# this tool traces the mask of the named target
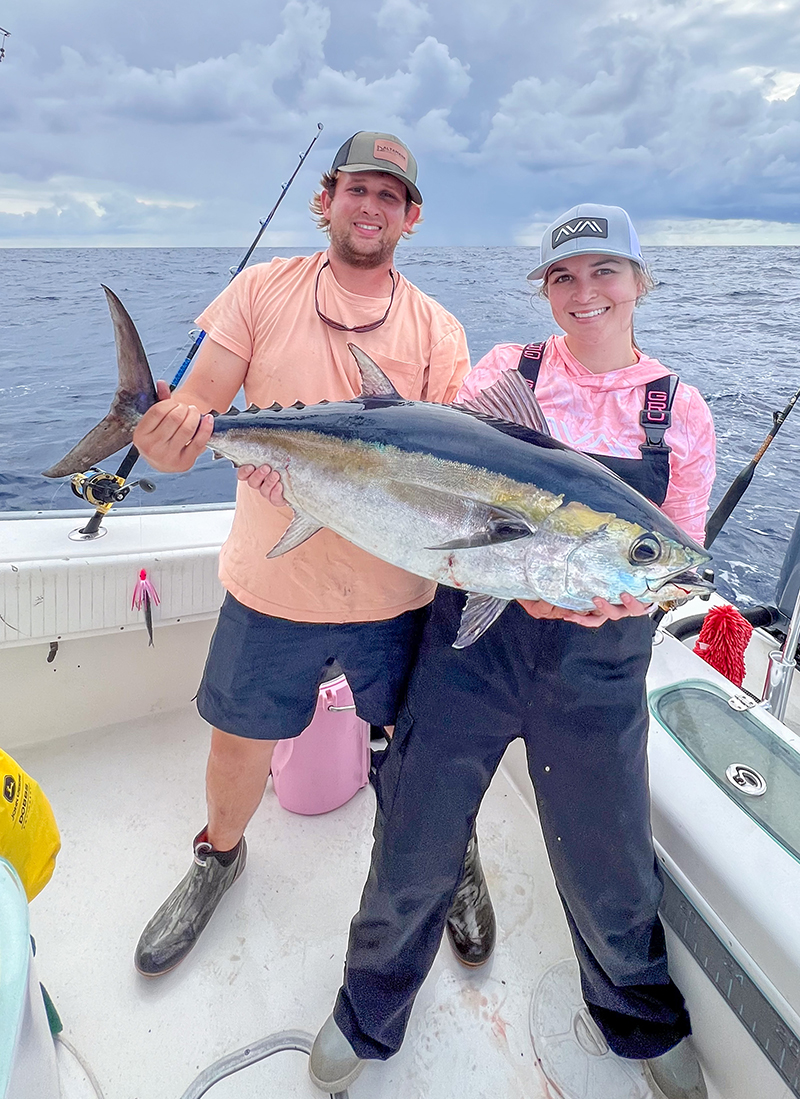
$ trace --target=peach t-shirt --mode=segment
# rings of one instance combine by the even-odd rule
[[[276,401],[284,407],[298,400],[307,404],[350,399],[360,392],[359,372],[346,344],[353,341],[375,360],[405,398],[450,403],[470,367],[466,339],[459,321],[398,273],[394,300],[386,323],[369,333],[338,332],[318,318],[314,304],[314,282],[327,255],[320,252],[310,257],[279,258],[245,269],[196,319],[211,339],[249,362],[244,387],[246,401],[265,408]],[[275,559],[265,557],[286,529],[293,514],[289,507],[277,509],[246,484],[239,484],[232,531],[220,554],[220,580],[236,600],[259,612],[296,621],[330,623],[383,620],[428,603],[436,585],[373,557],[329,530],[321,530],[302,545]],[[362,297],[340,287],[328,266],[319,277],[319,306],[326,316],[349,326],[372,323],[383,315],[390,299]]]
[[[635,365],[601,374],[590,373],[569,351],[564,336],[553,336],[547,341],[535,389],[536,396],[554,437],[580,451],[641,460],[640,445],[644,439],[638,416],[642,409],[646,384],[670,372],[657,360],[642,354]],[[670,480],[662,510],[694,539],[703,544],[708,502],[715,475],[715,435],[711,413],[697,389],[680,381],[672,404],[672,423],[663,440],[670,448]],[[501,344],[494,347],[476,365],[462,386],[462,396],[473,396],[494,383],[502,372],[519,366],[522,344]]]

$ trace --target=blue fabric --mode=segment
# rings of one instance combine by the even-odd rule
[[[228,593],[222,605],[197,698],[198,711],[207,722],[222,731],[252,739],[280,740],[295,737],[307,727],[314,715],[318,686],[335,660],[347,677],[359,716],[372,725],[394,724],[429,607],[411,611],[391,619],[374,622],[335,624],[301,623],[269,616],[243,606]]]
[[[657,914],[661,893],[650,830],[646,746],[648,724],[644,684],[651,648],[652,624],[648,618],[627,618],[592,630],[565,622],[534,620],[514,603],[477,643],[461,651],[451,648],[465,597],[449,589],[439,589],[394,736],[374,778],[379,805],[371,867],[360,910],[352,922],[344,982],[335,1007],[335,1020],[359,1056],[384,1059],[399,1049],[415,997],[438,951],[449,905],[459,881],[467,842],[482,798],[509,742],[523,737],[547,849],[580,964],[584,997],[612,1049],[626,1057],[659,1056],[691,1030],[682,997],[668,976],[663,932]]]
[[[434,601],[396,733],[374,778],[378,802],[372,860],[360,910],[352,921],[344,982],[334,1007],[335,1020],[359,1057],[386,1059],[400,1048],[415,997],[437,952],[480,802],[510,740],[523,737],[545,842],[580,967],[583,994],[589,1010],[615,1053],[640,1060],[665,1053],[691,1032],[689,1018],[680,992],[669,977],[663,929],[657,913],[662,891],[651,836],[646,746],[648,722],[644,681],[651,654],[652,624],[648,617],[627,618],[592,629],[565,622],[533,619],[514,602],[482,638],[464,650],[453,650],[465,596],[441,587]],[[662,502],[668,485],[669,464],[614,458],[613,471],[651,500]]]

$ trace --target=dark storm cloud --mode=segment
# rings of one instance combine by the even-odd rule
[[[531,0],[384,0],[380,3],[303,0],[227,4],[142,1],[134,8],[81,0],[39,5],[7,0],[3,20],[13,33],[0,74],[0,239],[8,242],[231,243],[242,240],[292,169],[320,120],[326,129],[308,168],[283,206],[275,243],[312,243],[317,240],[305,207],[310,191],[341,140],[360,127],[390,130],[407,139],[420,161],[427,220],[419,240],[429,243],[499,243],[535,236],[542,221],[586,197],[630,206],[636,218],[654,225],[688,218],[700,234],[705,221],[800,224],[800,95],[800,7],[795,3],[740,0],[655,0],[634,6],[603,0],[557,5]]]

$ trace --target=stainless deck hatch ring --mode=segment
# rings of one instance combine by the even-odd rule
[[[727,767],[725,774],[728,781],[738,789],[743,794],[754,797],[764,796],[767,789],[767,783],[763,776],[753,768],[743,764],[734,763]]]

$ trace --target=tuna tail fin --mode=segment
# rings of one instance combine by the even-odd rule
[[[121,302],[109,288],[103,286],[113,322],[118,361],[119,381],[109,412],[64,458],[43,472],[43,476],[54,478],[62,477],[86,470],[131,442],[134,428],[143,415],[157,400],[155,386],[144,349],[134,324]]]
[[[353,343],[348,343],[348,348],[355,359],[360,371],[362,384],[361,395],[367,397],[385,397],[399,400],[403,399],[390,380],[371,357]]]

